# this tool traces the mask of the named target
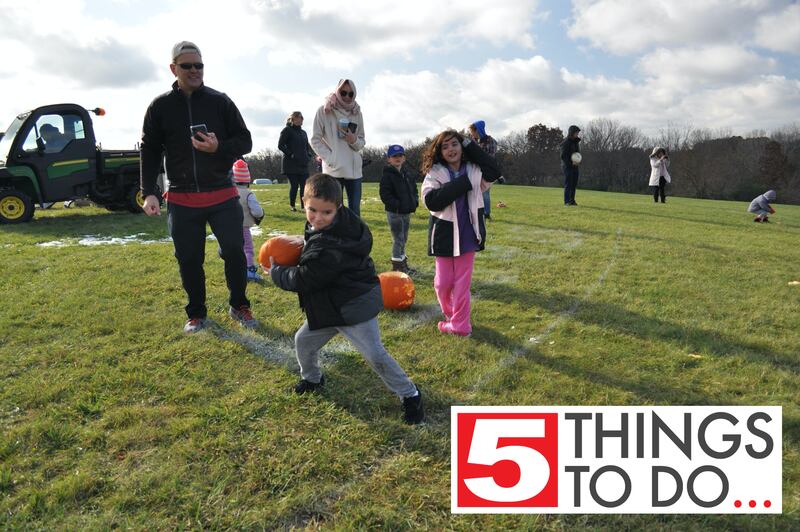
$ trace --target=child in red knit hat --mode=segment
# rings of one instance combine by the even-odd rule
[[[233,164],[232,172],[233,180],[239,194],[239,199],[243,214],[243,226],[244,250],[247,260],[247,277],[248,281],[254,281],[258,282],[262,281],[262,277],[258,274],[254,259],[254,250],[253,241],[250,228],[255,225],[259,225],[264,216],[264,212],[257,200],[254,193],[249,190],[251,179],[248,165],[244,160],[240,159]]]

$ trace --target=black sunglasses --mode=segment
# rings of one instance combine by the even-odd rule
[[[354,91],[340,91],[339,94],[343,97],[354,97],[355,94]]]
[[[204,68],[204,64],[199,62],[197,63],[179,63],[178,65],[181,69],[185,70],[189,70],[193,67],[197,70],[201,70]]]

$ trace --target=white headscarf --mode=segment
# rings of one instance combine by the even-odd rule
[[[329,113],[334,109],[335,109],[346,115],[354,115],[360,113],[360,107],[356,101],[357,91],[354,82],[348,79],[340,79],[335,90],[325,98],[324,112]],[[339,92],[344,84],[349,84],[354,94],[353,99],[349,104],[344,102],[340,96]]]

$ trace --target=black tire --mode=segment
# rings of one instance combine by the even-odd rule
[[[144,212],[142,208],[145,199],[141,195],[141,191],[139,187],[131,187],[126,193],[126,208],[132,213],[136,214],[140,214]]]
[[[29,196],[22,192],[15,190],[5,190],[0,192],[0,223],[13,224],[26,223],[32,219],[35,211],[35,205]]]

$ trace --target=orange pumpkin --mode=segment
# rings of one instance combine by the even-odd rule
[[[384,308],[395,310],[403,310],[408,308],[413,304],[415,295],[415,287],[413,281],[410,276],[402,272],[396,271],[379,273],[379,277],[383,299]]]
[[[304,246],[304,241],[302,236],[295,236],[281,235],[268,239],[261,247],[259,253],[259,262],[265,270],[270,268],[270,257],[274,258],[277,264],[284,266],[293,266],[297,265]]]

